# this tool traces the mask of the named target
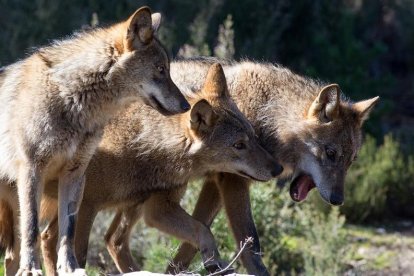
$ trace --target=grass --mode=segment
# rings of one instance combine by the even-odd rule
[[[0,266],[0,274],[1,276],[5,274],[4,271],[4,264],[3,266],[4,261],[3,257],[0,257],[0,264],[3,264],[1,265]]]

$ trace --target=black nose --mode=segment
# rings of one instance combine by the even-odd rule
[[[180,106],[183,111],[187,111],[190,110],[191,106],[190,105],[187,101],[182,101],[180,104]]]
[[[271,173],[272,177],[276,177],[277,176],[283,172],[283,167],[281,165],[277,164],[276,163],[273,167],[273,170],[272,168]]]
[[[344,199],[343,195],[339,195],[339,194],[334,193],[332,194],[331,195],[329,200],[330,204],[337,206],[342,205],[344,200]]]

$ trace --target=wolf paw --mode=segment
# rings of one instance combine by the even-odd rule
[[[225,269],[228,265],[228,263],[222,260],[212,260],[214,261],[210,261],[205,264],[205,269],[210,273],[214,273],[223,270],[223,272],[219,274],[221,275],[225,275],[234,273],[234,268],[231,267],[226,270],[223,269]]]
[[[73,250],[69,250],[69,248],[67,247],[62,246],[59,250],[58,252],[58,256],[57,269],[59,275],[71,275],[82,276],[87,275],[84,269],[80,269],[78,265],[77,261],[74,255],[73,254]]]
[[[20,268],[16,274],[16,276],[42,276],[42,270],[36,269],[33,268],[33,269]]]
[[[63,272],[59,271],[58,274],[60,276],[87,276],[85,269],[81,269],[80,268],[76,269],[72,272]]]

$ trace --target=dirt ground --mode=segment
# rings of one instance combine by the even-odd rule
[[[373,227],[353,226],[349,226],[350,240],[350,254],[347,263],[349,267],[345,273],[346,276],[357,275],[414,275],[414,224],[410,221],[402,221],[395,223],[390,227],[388,225]]]

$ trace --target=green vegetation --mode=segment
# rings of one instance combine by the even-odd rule
[[[371,220],[380,219],[398,212],[401,216],[405,213],[409,213],[410,203],[414,189],[414,171],[413,156],[404,155],[400,148],[399,143],[390,135],[386,135],[382,145],[377,146],[375,139],[369,136],[365,138],[365,142],[359,154],[358,160],[353,165],[347,176],[346,187],[346,197],[347,203],[343,206],[342,210],[348,219],[353,221],[360,222],[366,220]]]
[[[4,270],[4,266],[0,266],[0,275],[4,275],[5,274]],[[0,263],[3,263],[4,262],[3,258],[0,258]]]

